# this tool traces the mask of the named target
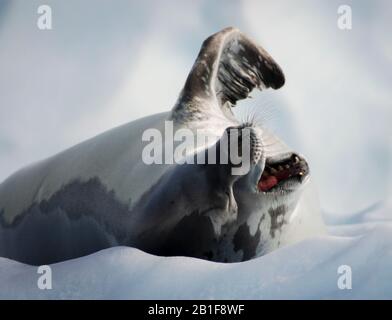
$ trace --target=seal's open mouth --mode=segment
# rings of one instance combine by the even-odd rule
[[[296,154],[292,154],[290,157],[282,160],[276,161],[270,158],[267,158],[264,170],[262,174],[258,183],[258,190],[264,192],[271,192],[284,187],[285,182],[302,182],[309,173],[309,169],[306,161],[302,158]]]

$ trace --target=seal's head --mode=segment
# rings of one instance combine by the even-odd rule
[[[249,173],[239,178],[233,187],[234,196],[238,207],[238,219],[236,224],[230,231],[234,253],[242,252],[241,259],[246,260],[256,255],[266,253],[282,245],[281,237],[293,217],[294,212],[301,197],[302,191],[309,179],[309,167],[304,157],[297,153],[292,151],[281,141],[266,129],[261,127],[255,127],[256,138],[259,142],[263,155],[256,164],[251,167]]]

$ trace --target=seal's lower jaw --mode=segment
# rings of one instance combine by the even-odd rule
[[[296,154],[292,153],[282,158],[267,158],[266,160],[264,169],[258,181],[257,186],[257,191],[265,194],[286,193],[296,191],[307,179],[309,175],[309,168],[305,159]]]

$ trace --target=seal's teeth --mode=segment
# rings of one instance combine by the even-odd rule
[[[286,169],[289,169],[290,167],[289,163],[288,165],[287,163],[285,166]]]
[[[277,173],[277,170],[275,168],[271,167],[271,172],[272,174]]]
[[[303,176],[305,174],[303,172],[299,172],[299,176]]]
[[[278,167],[279,171],[282,171],[284,169],[280,164]]]
[[[298,156],[295,156],[295,163],[299,162],[299,160]]]

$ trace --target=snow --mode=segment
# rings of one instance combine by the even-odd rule
[[[0,257],[0,298],[7,299],[15,298],[20,299],[354,299],[392,299],[392,220],[384,219],[390,214],[391,208],[385,207],[370,210],[365,216],[362,212],[360,221],[328,226],[328,235],[310,238],[266,255],[246,262],[227,264],[210,262],[186,257],[160,257],[147,254],[137,249],[124,247],[116,247],[104,250],[88,256],[51,265],[53,282],[51,290],[40,290],[37,285],[38,278],[37,267],[26,265]],[[340,276],[337,271],[340,265],[349,265],[352,270],[352,290],[339,290],[337,283]]]

